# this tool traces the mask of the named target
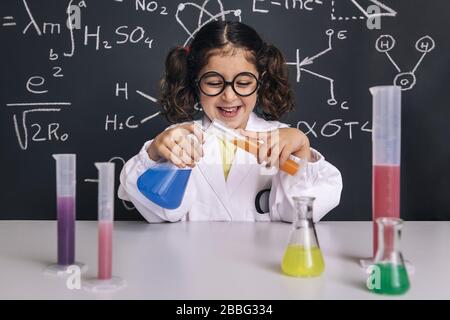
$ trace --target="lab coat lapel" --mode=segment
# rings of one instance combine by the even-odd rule
[[[250,173],[256,170],[259,170],[259,168],[256,157],[252,154],[245,151],[239,148],[237,148],[235,156],[226,183],[229,194],[231,199],[237,191],[246,180]],[[259,130],[255,125],[255,116],[252,112],[247,123],[246,130],[257,131]]]
[[[203,146],[204,156],[201,161],[197,164],[198,168],[208,184],[219,199],[218,199],[225,207],[225,211],[231,212],[231,208],[229,200],[229,196],[224,176],[222,163],[220,146],[216,137],[212,135],[205,136],[205,141]],[[203,119],[203,126],[207,127],[210,121]]]

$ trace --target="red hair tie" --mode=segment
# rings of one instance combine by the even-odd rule
[[[181,49],[182,49],[187,53],[185,54],[189,54],[190,50],[190,47],[188,46],[179,46],[176,48]]]

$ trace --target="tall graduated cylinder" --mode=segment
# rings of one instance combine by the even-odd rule
[[[57,231],[58,239],[57,246],[58,258],[57,256],[58,265],[65,266],[74,264],[75,254],[75,230],[76,208],[75,200],[76,192],[76,154],[53,154],[53,157],[56,161],[57,200]]]
[[[373,161],[372,174],[372,205],[373,227],[373,255],[377,253],[378,237],[378,232],[376,220],[381,217],[385,217],[400,218],[400,174],[401,152],[401,88],[398,86],[377,86],[369,89],[373,97],[373,120],[372,143],[372,157]]]
[[[108,280],[112,278],[112,241],[114,212],[114,180],[115,164],[107,162],[105,163],[94,163],[98,170],[99,183],[98,188],[98,279],[103,280]]]

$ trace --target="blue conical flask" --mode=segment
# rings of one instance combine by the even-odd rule
[[[177,209],[181,204],[192,169],[190,168],[179,168],[170,162],[160,162],[143,173],[137,180],[137,185],[140,192],[147,198],[154,203],[166,209]]]

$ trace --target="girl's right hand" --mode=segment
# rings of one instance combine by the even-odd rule
[[[196,127],[192,122],[187,124],[182,124],[166,130],[159,134],[151,143],[147,151],[149,156],[152,160],[157,161],[163,158],[180,168],[190,167],[193,168],[203,155],[203,148],[204,138],[201,130]]]

